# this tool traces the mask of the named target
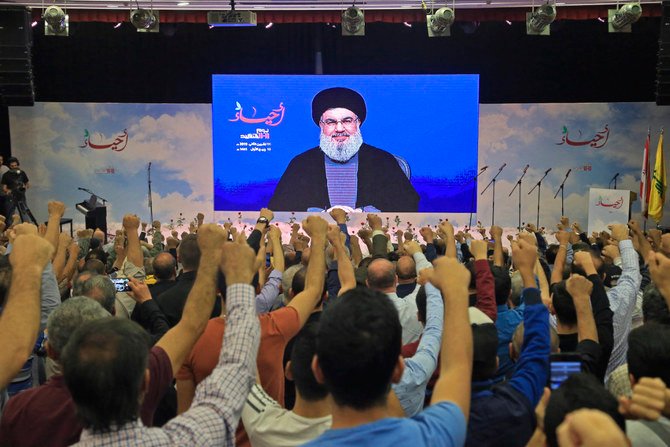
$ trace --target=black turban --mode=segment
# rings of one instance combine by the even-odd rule
[[[362,96],[356,91],[346,88],[340,87],[336,87],[323,90],[314,97],[312,103],[312,115],[314,122],[318,125],[323,114],[326,110],[336,108],[344,108],[350,110],[356,114],[361,124],[363,123],[366,117],[366,105]]]

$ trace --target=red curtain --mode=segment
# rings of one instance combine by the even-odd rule
[[[341,23],[341,11],[257,11],[257,23]],[[456,21],[525,21],[525,15],[531,8],[490,8],[464,9],[456,8]],[[366,22],[408,23],[425,22],[425,12],[420,10],[365,10]],[[68,9],[70,22],[104,22],[115,23],[129,21],[129,10],[90,10]],[[608,10],[614,7],[605,5],[595,5],[597,6],[557,7],[557,20],[587,20],[601,18],[607,18]],[[206,11],[179,11],[168,10],[160,12],[160,21],[164,23],[207,23]],[[661,17],[661,4],[643,4],[643,16]],[[39,20],[41,13],[40,9],[35,9],[33,13],[34,18]]]

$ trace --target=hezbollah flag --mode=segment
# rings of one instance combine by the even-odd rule
[[[663,153],[663,132],[661,132],[656,154],[656,159],[652,179],[651,191],[649,203],[648,215],[657,222],[661,220],[663,213],[663,209],[665,198],[665,193],[667,185]]]

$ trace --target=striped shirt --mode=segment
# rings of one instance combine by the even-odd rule
[[[331,207],[339,205],[356,208],[357,192],[358,154],[357,152],[351,159],[344,163],[337,162],[332,160],[328,156],[324,156],[328,193]]]
[[[248,396],[242,412],[242,420],[246,431],[249,436],[251,443],[254,447],[291,447],[301,445],[316,438],[332,426],[332,416],[313,418],[304,417],[283,408],[262,389],[261,385],[255,384]]]
[[[226,302],[228,315],[225,338],[217,366],[208,378],[197,387],[195,397],[189,410],[181,415],[171,420],[161,428],[146,428],[139,419],[108,433],[95,433],[84,429],[77,446],[113,447],[130,446],[235,446],[235,432],[245,400],[255,380],[256,357],[260,338],[260,332],[254,304],[255,293],[252,286],[244,284],[234,284],[227,287]]]

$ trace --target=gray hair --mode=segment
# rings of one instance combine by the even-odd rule
[[[93,275],[82,284],[80,294],[93,299],[99,302],[103,308],[112,314],[115,305],[116,293],[116,289],[114,284],[107,276],[101,275]]]
[[[47,325],[49,344],[57,354],[60,354],[74,331],[84,323],[112,316],[98,302],[90,298],[82,296],[78,296],[66,300],[53,311],[49,316],[47,321]]]
[[[293,279],[296,273],[304,267],[302,264],[297,264],[287,268],[282,275],[282,279],[283,299],[285,304],[289,302],[290,298],[289,295],[289,291],[292,285]]]
[[[520,272],[516,271],[511,275],[511,291],[510,300],[517,308],[520,304],[520,300],[521,294],[523,290],[523,281]]]

